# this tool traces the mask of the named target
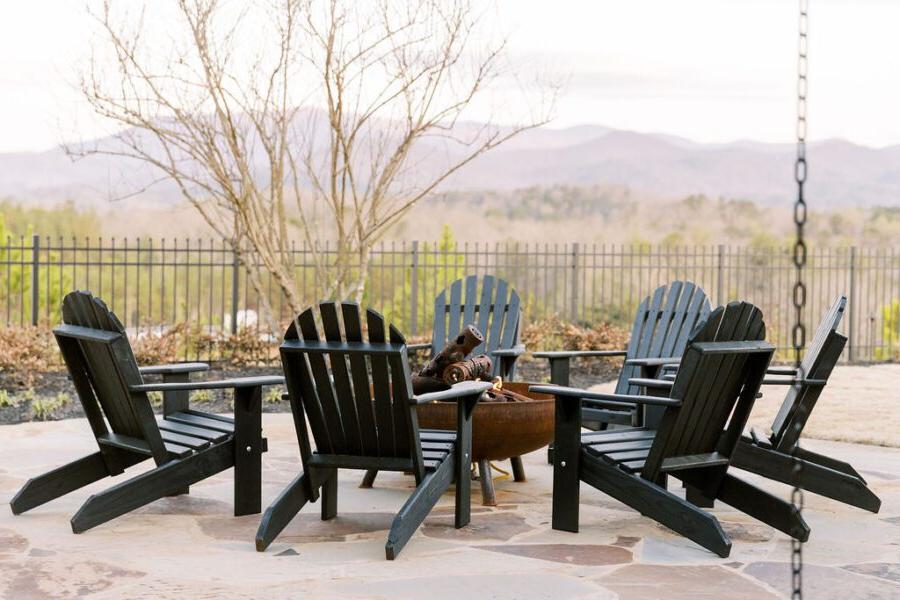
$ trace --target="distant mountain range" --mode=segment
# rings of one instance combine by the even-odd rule
[[[621,185],[657,197],[678,197],[694,193],[752,200],[766,204],[789,202],[795,191],[793,180],[793,145],[742,141],[724,144],[702,144],[673,136],[617,130],[599,126],[587,125],[560,129],[545,128],[526,132],[464,167],[444,184],[443,190],[499,190],[559,184],[576,186]],[[157,176],[148,168],[124,158],[95,156],[72,162],[60,148],[40,152],[0,154],[0,196],[49,205],[69,198],[81,205],[95,205],[126,192],[140,190]],[[830,208],[851,205],[900,205],[900,146],[870,148],[835,139],[810,144],[808,198],[813,207]],[[420,173],[439,168],[440,159],[453,155],[445,146],[422,147],[417,149]],[[163,184],[136,196],[138,202],[181,203],[174,185]]]

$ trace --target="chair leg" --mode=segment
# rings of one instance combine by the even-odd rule
[[[262,459],[263,447],[261,413],[261,387],[235,388],[234,474],[234,516],[240,516],[260,513],[262,497]]]
[[[808,539],[810,530],[803,518],[793,505],[767,492],[727,473],[723,478],[717,495],[718,499],[748,515],[757,519],[794,538],[804,542]]]
[[[510,461],[515,482],[524,482],[527,480],[522,459],[520,456],[510,458]]]
[[[361,488],[371,488],[373,485],[379,470],[371,469],[367,470],[359,486]]]
[[[851,475],[845,470],[838,470],[808,459],[807,457],[826,458],[804,451],[802,483],[804,490],[821,495],[846,504],[876,513],[880,510],[881,501],[867,486],[863,477]],[[793,458],[785,453],[757,447],[751,444],[741,443],[737,448],[732,464],[736,467],[788,485],[794,484]],[[844,464],[849,471],[856,472],[850,466],[827,458],[829,464]]]
[[[693,541],[723,558],[730,554],[731,542],[714,516],[708,513],[655,484],[640,477],[626,473],[617,467],[610,465],[599,459],[583,455],[581,469],[583,481]]]
[[[326,520],[333,519],[337,514],[338,482],[337,469],[329,469],[326,476],[323,469],[324,480],[322,484],[321,519]]]
[[[685,484],[686,500],[695,506],[702,508],[714,508],[715,504],[715,501],[707,496],[700,490],[693,486]]]
[[[866,483],[865,479],[859,474],[857,470],[848,463],[801,448],[799,450],[800,458],[811,463],[814,463],[823,467],[837,471]]]
[[[71,519],[73,533],[80,533],[170,494],[174,491],[193,484],[231,467],[233,463],[233,448],[231,443],[226,443],[179,460],[174,460],[112,487],[105,491],[91,496],[81,507]]]
[[[307,475],[302,473],[284,489],[270,506],[265,510],[256,534],[256,550],[262,552],[271,544],[278,535],[309,500],[307,490],[309,483]],[[323,498],[323,512],[325,503]]]
[[[455,472],[453,478],[455,485],[455,527],[460,528],[468,525],[471,519],[471,463],[469,453],[461,457],[458,452],[454,452],[454,468]]]
[[[97,452],[72,462],[29,480],[18,492],[10,502],[11,511],[17,515],[55,499],[87,485],[111,475],[101,453]],[[134,459],[133,464],[146,458]]]
[[[489,460],[483,459],[478,461],[478,466],[482,497],[482,504],[486,506],[496,506],[495,491],[491,474],[491,468]]]
[[[454,461],[446,458],[435,472],[427,475],[417,487],[398,513],[393,521],[385,548],[386,558],[390,560],[394,560],[430,512],[444,492],[448,489],[453,477]]]

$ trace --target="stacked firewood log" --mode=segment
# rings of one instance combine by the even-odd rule
[[[484,354],[467,358],[472,351],[484,342],[484,336],[474,325],[470,324],[464,327],[461,333],[430,360],[420,372],[413,376],[413,390],[415,394],[420,394],[448,389],[452,385],[463,381],[490,380],[493,366],[491,358]],[[495,387],[484,394],[481,401],[499,401],[504,402],[527,401],[528,398],[502,388],[502,380],[498,377],[494,379]]]

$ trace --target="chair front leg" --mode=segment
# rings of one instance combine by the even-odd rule
[[[262,484],[262,458],[263,446],[261,416],[261,386],[236,388],[234,392],[235,406],[234,453],[234,516],[257,514],[261,512]]]
[[[333,519],[337,514],[338,482],[337,469],[320,469],[323,478],[321,500],[321,520],[327,520]]]
[[[455,505],[455,527],[460,528],[468,524],[471,517],[471,478],[470,473],[472,433],[472,414],[479,396],[459,398],[457,405],[457,436],[454,460],[454,468],[456,484]]]
[[[581,422],[581,401],[570,398],[557,396],[555,403],[555,427],[553,461],[554,459],[552,518],[552,529],[578,532],[580,481],[579,477],[581,446],[580,438]]]
[[[293,518],[306,504],[310,500],[308,490],[310,486],[317,487],[321,483],[315,479],[310,480],[310,475],[301,473],[286,487],[266,510],[260,522],[256,536],[256,550],[261,553],[269,546]],[[325,503],[323,499],[323,508]]]

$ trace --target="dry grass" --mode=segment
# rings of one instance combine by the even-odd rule
[[[895,447],[900,447],[900,398],[897,391],[900,387],[900,364],[883,364],[868,366],[838,366],[833,373],[804,430],[804,436],[811,438]],[[768,386],[763,389],[763,397],[756,402],[749,424],[764,431],[768,430],[784,398],[785,388],[781,386]]]

